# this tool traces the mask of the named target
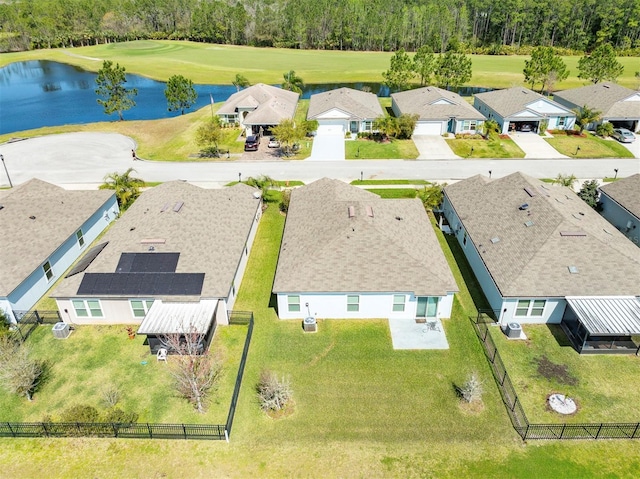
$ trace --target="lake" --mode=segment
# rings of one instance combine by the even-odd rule
[[[117,120],[117,113],[110,116],[104,114],[102,106],[97,103],[96,87],[95,82],[96,74],[70,65],[43,60],[12,63],[0,69],[0,134],[20,131],[47,126],[90,123],[102,121]],[[126,88],[138,88],[138,94],[135,98],[136,106],[123,113],[126,120],[142,120],[164,118],[178,116],[180,112],[169,112],[164,94],[165,83],[153,80],[137,75],[127,74]],[[355,83],[307,84],[303,91],[302,98],[309,98],[310,95],[342,87],[361,89],[365,86],[379,96],[389,96],[389,89],[381,83],[360,82]],[[210,94],[216,102],[224,101],[237,90],[233,85],[193,85],[199,97],[190,112],[210,104]],[[463,95],[489,90],[481,88],[462,87],[458,92]]]

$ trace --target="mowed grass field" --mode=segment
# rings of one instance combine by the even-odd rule
[[[307,83],[323,83],[367,81],[374,82],[382,81],[382,72],[388,69],[392,52],[356,52],[259,48],[189,42],[140,40],[129,42],[83,47],[0,54],[0,67],[16,61],[46,59],[76,65],[91,71],[97,71],[101,66],[102,60],[111,60],[124,66],[129,72],[164,81],[174,74],[182,74],[200,84],[231,84],[236,74],[243,74],[253,83],[262,82],[272,84],[282,83],[282,73],[292,69]],[[468,85],[494,88],[510,87],[525,84],[523,74],[524,62],[530,56],[502,56],[472,55],[473,76]],[[618,59],[626,69],[617,82],[630,88],[638,88],[634,73],[638,69],[638,57],[622,57]],[[558,90],[584,85],[585,81],[577,78],[577,64],[580,57],[564,57],[571,75],[564,81],[554,87]]]

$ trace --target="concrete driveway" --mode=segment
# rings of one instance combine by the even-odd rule
[[[640,133],[635,133],[636,137],[636,140],[630,143],[620,143],[629,150],[633,154],[635,158],[640,158]],[[615,141],[617,140],[612,140]]]
[[[344,134],[341,132],[323,132],[316,135],[313,142],[311,155],[306,161],[320,161],[345,160],[345,141]]]
[[[454,159],[460,159],[460,157],[454,154],[444,138],[439,135],[414,135],[412,138],[419,152],[418,160]]]
[[[566,156],[561,154],[556,150],[538,134],[532,132],[530,133],[513,133],[509,135],[512,139],[525,153],[525,158],[535,158],[539,159],[558,158],[569,158]]]

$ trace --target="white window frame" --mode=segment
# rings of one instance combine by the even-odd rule
[[[558,117],[557,126],[558,127],[564,127],[566,123],[567,117],[565,116],[561,116],[563,117]]]
[[[300,304],[300,295],[287,295],[287,298],[288,312],[299,312],[301,311]]]
[[[544,310],[546,306],[546,299],[519,299],[516,304],[516,309],[513,317],[531,317],[540,318],[544,316]]]
[[[78,244],[80,248],[83,248],[86,243],[86,242],[83,235],[82,229],[79,229],[76,233],[76,239]]]
[[[101,304],[99,299],[72,299],[71,301],[73,306],[76,317],[81,318],[103,318],[104,316]],[[93,303],[97,303],[97,308],[92,308],[89,303]],[[78,314],[78,310],[83,310],[86,314]],[[79,308],[77,303],[82,303],[82,306]],[[99,311],[99,314],[94,314],[95,310]]]
[[[406,296],[404,295],[393,295],[393,300],[392,311],[395,312],[404,312],[405,310],[406,300]]]
[[[47,282],[51,282],[54,278],[55,274],[51,265],[50,261],[46,261],[43,265],[42,268]]]
[[[153,299],[140,299],[136,298],[129,300],[129,304],[134,318],[144,318],[148,312],[152,305],[154,301]],[[132,302],[140,302],[143,308],[135,308]],[[141,316],[135,313],[138,311],[142,311],[143,313]]]
[[[370,132],[373,131],[373,121],[369,120],[365,120],[363,121],[362,122],[362,131]]]
[[[360,296],[358,295],[347,295],[347,312],[359,312],[359,300]]]

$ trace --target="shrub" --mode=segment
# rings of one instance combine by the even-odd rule
[[[281,200],[279,204],[279,208],[283,213],[287,213],[288,211],[289,206],[290,202],[291,190],[284,190],[282,193]]]
[[[99,422],[100,415],[97,409],[92,406],[80,404],[76,404],[65,409],[60,416],[61,422],[73,422],[88,423]]]
[[[108,407],[113,407],[117,405],[121,398],[121,393],[118,387],[113,385],[110,385],[105,387],[102,391],[102,397],[104,404]]]
[[[596,134],[602,137],[610,136],[614,133],[614,129],[613,125],[609,122],[605,122],[597,126],[596,130]]]
[[[292,398],[293,393],[291,387],[289,379],[284,377],[280,378],[274,372],[267,370],[262,370],[257,387],[257,392],[261,409],[266,412],[271,411],[279,411],[285,408],[289,403]]]
[[[468,403],[476,402],[477,401],[481,401],[484,390],[482,382],[478,378],[477,373],[473,372],[463,386],[459,389],[462,399]]]
[[[125,424],[129,424],[136,423],[138,419],[138,414],[135,412],[126,412],[118,408],[112,408],[107,410],[104,416],[104,422]]]

